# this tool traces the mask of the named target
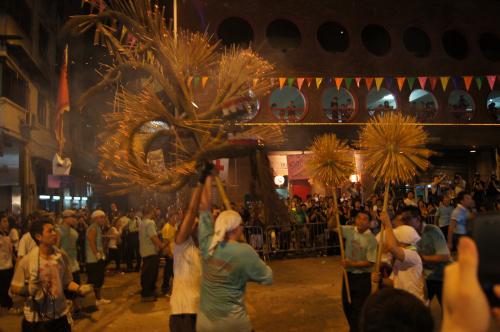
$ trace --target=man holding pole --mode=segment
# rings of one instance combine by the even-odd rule
[[[343,259],[342,264],[347,272],[350,289],[350,294],[351,302],[348,301],[347,289],[345,283],[345,279],[343,279],[342,292],[342,302],[345,315],[350,327],[350,332],[355,332],[359,331],[358,324],[360,313],[363,305],[371,290],[371,274],[374,262],[376,261],[377,249],[377,242],[374,236],[369,229],[370,216],[367,212],[363,211],[357,214],[355,220],[355,226],[339,226],[343,237],[345,240],[345,259]]]

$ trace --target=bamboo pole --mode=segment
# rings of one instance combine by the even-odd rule
[[[380,272],[381,259],[382,255],[385,237],[384,230],[384,226],[382,222],[381,226],[380,235],[380,241],[377,247],[377,255],[374,270],[374,272]],[[388,195],[390,184],[391,183],[387,183],[385,187],[384,193],[384,197],[382,213],[387,213],[388,201]],[[372,284],[371,293],[375,293],[379,288],[379,283],[374,283],[372,280]]]
[[[177,0],[173,0],[173,27],[174,39],[176,43],[177,41],[178,23],[177,5]]]
[[[221,180],[219,176],[217,175],[213,178],[215,178],[215,182],[220,196],[227,211],[232,209],[229,198],[228,197],[226,193]]]
[[[340,251],[341,255],[341,259],[344,260],[345,258],[344,242],[343,240],[342,231],[339,218],[339,214],[337,198],[336,188],[333,188],[333,195],[335,214],[337,226],[337,232],[339,240]],[[351,298],[349,282],[347,272],[344,266],[343,268],[343,277],[344,279],[348,303],[351,303]]]

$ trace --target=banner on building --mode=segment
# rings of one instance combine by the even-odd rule
[[[227,182],[229,177],[228,178],[229,170],[229,159],[227,158],[223,158],[214,161],[215,167],[218,170],[220,179],[224,182]]]
[[[287,155],[287,159],[288,177],[289,180],[307,180],[309,177],[306,171],[305,166],[307,161],[310,156],[306,154],[298,154],[294,155]]]
[[[274,154],[268,156],[269,162],[275,176],[286,176],[288,175],[288,171],[287,156],[283,154],[283,155]]]

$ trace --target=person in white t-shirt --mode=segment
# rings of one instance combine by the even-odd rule
[[[412,294],[425,303],[423,267],[422,261],[417,251],[416,243],[421,239],[416,230],[412,227],[407,225],[403,225],[393,229],[390,218],[387,213],[383,213],[381,217],[385,227],[385,245],[387,249],[394,257],[393,269],[390,277],[383,280],[384,285],[404,290]],[[374,273],[374,281],[377,282],[380,280],[380,273]]]
[[[3,216],[0,220],[0,310],[1,312],[10,310],[13,306],[13,302],[11,298],[8,293],[8,289],[13,275],[13,244],[11,239],[9,235],[9,223],[7,217]]]
[[[18,261],[23,257],[30,253],[33,249],[37,247],[36,243],[30,234],[30,232],[26,232],[21,238],[19,242],[18,249]]]

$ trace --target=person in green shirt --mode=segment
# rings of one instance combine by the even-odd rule
[[[348,302],[344,279],[342,286],[342,302],[345,315],[350,327],[351,332],[359,331],[358,324],[361,311],[363,304],[370,294],[371,290],[371,274],[376,257],[377,251],[377,241],[369,228],[370,222],[370,216],[368,212],[360,211],[355,218],[355,226],[350,225],[340,226],[342,235],[345,239],[345,259],[341,262],[347,272],[349,282],[350,286],[351,302]]]
[[[242,235],[243,231],[241,216],[235,211],[231,210],[223,211],[217,218],[214,225],[211,211],[211,188],[212,184],[211,177],[207,177],[203,191],[200,205],[199,244],[202,261],[202,281],[200,297],[200,311],[197,319],[196,330],[200,332],[223,331],[241,331],[250,332],[252,328],[245,306],[245,291],[247,282],[251,281],[267,285],[271,284],[273,279],[272,270],[260,258],[253,248],[247,244],[238,242]]]

